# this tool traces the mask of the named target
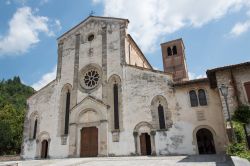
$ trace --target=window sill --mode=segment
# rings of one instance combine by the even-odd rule
[[[119,133],[120,131],[120,129],[113,129],[112,128],[111,133]]]
[[[29,141],[33,141],[37,139],[34,138],[29,138]]]
[[[196,106],[194,107],[190,106],[191,109],[197,109],[204,108],[208,108],[210,106],[206,105],[202,106],[198,105],[200,106]]]
[[[166,129],[158,129],[155,131],[160,132],[168,131],[167,127]]]

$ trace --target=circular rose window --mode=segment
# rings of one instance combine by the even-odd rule
[[[95,70],[90,70],[86,72],[84,76],[84,82],[87,87],[91,88],[96,86],[97,85],[100,78],[99,73]]]
[[[80,77],[79,82],[81,86],[81,89],[85,91],[85,92],[89,92],[88,91],[93,89],[99,85],[101,78],[101,74],[102,76],[100,69],[94,65],[95,66],[91,65],[89,65],[87,66],[80,71]]]

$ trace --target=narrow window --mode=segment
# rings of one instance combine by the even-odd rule
[[[115,122],[114,127],[115,129],[119,129],[119,112],[118,97],[118,85],[116,84],[114,84],[113,89],[114,104],[114,124]]]
[[[65,123],[64,134],[67,135],[68,133],[69,126],[68,128],[69,122],[69,117],[70,103],[70,92],[68,91],[66,95],[66,103],[65,118]]]
[[[37,125],[37,120],[36,118],[34,125],[33,138],[34,139],[36,139]]]
[[[168,47],[167,50],[168,56],[171,56],[172,55],[172,51],[170,47]]]
[[[203,89],[199,89],[198,92],[199,104],[202,106],[207,105],[207,101],[205,91]]]
[[[250,82],[245,82],[244,85],[246,93],[248,100],[249,103],[250,101]]]
[[[197,107],[198,105],[198,101],[196,93],[194,90],[191,90],[189,93],[191,105],[191,107]]]
[[[175,55],[177,54],[177,47],[175,46],[173,46],[173,51],[172,49],[173,55]]]
[[[158,111],[159,121],[160,129],[165,129],[165,123],[164,110],[162,105],[160,103],[158,107]]]

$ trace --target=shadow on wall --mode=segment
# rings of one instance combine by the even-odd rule
[[[235,166],[230,156],[224,155],[191,155],[193,156],[188,156],[183,159],[179,161],[179,163],[192,162],[212,162],[216,163],[216,166]]]

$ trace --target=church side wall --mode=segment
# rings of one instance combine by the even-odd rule
[[[167,75],[156,73],[150,71],[146,71],[132,67],[128,66],[124,66],[123,71],[123,79],[122,86],[123,94],[122,92],[123,104],[123,115],[124,131],[120,132],[120,138],[119,142],[112,142],[112,136],[109,132],[109,140],[110,144],[109,149],[109,155],[135,155],[135,140],[133,134],[136,125],[142,122],[147,122],[152,123],[151,109],[150,111],[151,106],[151,102],[153,98],[157,95],[161,95],[168,99],[169,107],[171,110],[174,106],[173,92],[168,85],[171,78]]]
[[[25,134],[24,141],[23,158],[27,159],[28,158],[40,158],[41,152],[41,143],[45,138],[49,143],[49,150],[48,154],[50,158],[60,158],[67,157],[68,149],[67,145],[61,146],[61,138],[56,136],[57,131],[58,123],[57,125],[58,119],[58,105],[54,103],[59,103],[58,97],[59,93],[58,88],[58,82],[54,81],[53,83],[41,90],[36,94],[29,99],[27,103],[28,103],[29,108],[26,116],[28,121],[27,129]],[[36,139],[32,138],[33,127],[31,123],[32,121],[32,117],[37,117],[38,121],[38,125],[37,130]]]

